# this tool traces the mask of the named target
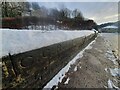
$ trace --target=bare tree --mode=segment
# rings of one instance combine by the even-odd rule
[[[6,1],[2,2],[2,17],[12,17],[21,16],[23,11],[22,4],[23,6],[23,2],[4,2]]]
[[[76,9],[74,10],[73,10],[72,14],[73,18],[81,19],[82,20],[84,18],[81,12],[77,9]]]
[[[40,8],[40,7],[38,3],[37,2],[33,2],[32,4],[32,8],[35,10],[41,9]]]

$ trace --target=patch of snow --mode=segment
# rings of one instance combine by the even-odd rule
[[[74,71],[77,71],[77,65],[74,69]]]
[[[68,84],[69,81],[71,79],[68,77],[64,84]]]
[[[108,83],[108,88],[113,88],[112,82],[109,78]]]
[[[66,72],[68,72],[69,69],[71,65],[72,65],[79,59],[83,57],[83,55],[84,51],[90,48],[91,46],[95,41],[94,39],[90,44],[77,54],[66,66],[59,71],[57,75],[56,74],[54,78],[53,76],[53,79],[49,81],[45,87],[44,86],[44,90],[46,88],[51,88],[55,85],[58,85],[58,82],[61,82],[64,77]],[[59,79],[60,76],[60,81]]]
[[[76,30],[72,31],[64,30],[55,30],[43,32],[43,30],[25,30],[9,29],[0,29],[0,33],[2,37],[1,39],[0,37],[0,51],[2,51],[2,55],[0,52],[0,59],[3,55],[4,56],[8,55],[9,52],[11,55],[24,52],[36,49],[47,46],[57,43],[63,42],[69,40],[90,35],[94,33],[94,31],[86,30],[82,30],[80,31]]]
[[[2,54],[2,33],[0,31],[0,57]]]
[[[108,70],[109,69],[105,68],[105,71],[108,72]]]
[[[95,32],[98,33],[98,31],[94,29],[91,30]]]
[[[117,68],[113,69],[110,68],[110,72],[112,76],[120,76],[120,69]]]
[[[107,58],[112,61],[115,65],[118,65],[117,61],[115,60],[117,60],[113,54],[114,53],[110,50],[109,49],[106,53]]]
[[[2,67],[2,62],[0,62],[0,67]]]
[[[107,86],[103,86],[106,88],[107,88]]]
[[[96,50],[101,53],[103,53],[103,51],[98,49],[99,48],[93,48]]]
[[[117,29],[119,27],[115,26],[105,26],[107,27],[103,27],[106,28]]]
[[[57,21],[57,23],[62,23],[62,21]]]
[[[92,49],[92,45],[91,47],[90,45],[88,49]]]
[[[94,39],[85,49],[92,49],[92,45],[95,43],[96,39],[95,37],[95,41]]]
[[[113,80],[118,83],[118,80],[114,78]]]
[[[114,85],[114,84],[109,78],[108,83],[108,88],[115,88],[116,90],[120,90],[120,88]]]

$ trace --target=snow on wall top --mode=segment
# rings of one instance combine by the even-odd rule
[[[11,55],[27,51],[43,47],[57,43],[73,39],[80,37],[87,36],[93,33],[94,33],[94,31],[86,30],[80,31],[76,31],[75,29],[75,31],[59,30],[50,31],[34,30],[20,30],[4,29],[0,29],[0,34],[2,34],[2,39],[0,41],[0,46],[3,48],[0,48],[0,51],[2,51],[2,54],[0,54],[0,59],[3,55],[4,56],[8,55],[9,52]]]

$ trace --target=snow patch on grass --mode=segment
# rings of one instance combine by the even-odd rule
[[[69,81],[71,79],[68,77],[64,84],[68,84]]]
[[[108,88],[113,88],[117,90],[120,90],[120,88],[114,85],[114,84],[109,78],[108,83]]]
[[[115,60],[117,60],[113,54],[114,53],[110,50],[108,50],[105,55],[106,55],[106,57],[110,60],[116,65],[118,65],[117,61]]]
[[[105,69],[105,70],[108,74],[108,69],[106,68]]]
[[[75,66],[74,71],[77,71],[77,66]]]
[[[110,68],[110,72],[112,76],[120,76],[120,69],[117,68],[113,69]]]

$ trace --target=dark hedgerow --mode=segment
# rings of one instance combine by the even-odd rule
[[[37,26],[44,26],[53,25],[61,27],[59,28],[64,27],[66,27],[71,30],[74,29],[80,30],[83,29],[83,30],[88,29],[90,30],[94,28],[95,29],[97,29],[97,24],[92,20],[84,20],[71,18],[57,19],[56,19],[52,17],[43,17],[29,16],[19,17],[21,16],[17,17],[10,17],[2,18],[2,28],[18,29],[28,29],[28,26],[32,26],[31,25],[36,27]]]

